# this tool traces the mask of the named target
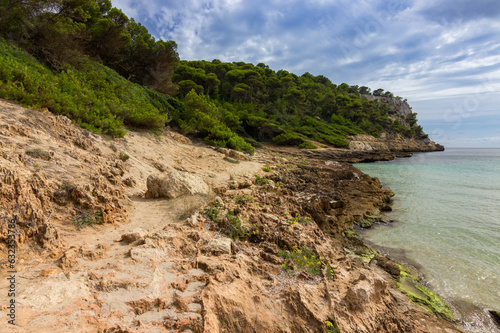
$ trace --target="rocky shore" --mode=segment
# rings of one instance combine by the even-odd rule
[[[376,147],[374,142],[347,150],[326,149],[306,150],[270,146],[250,158],[233,151],[212,149],[173,132],[158,135],[130,131],[124,140],[109,140],[74,126],[65,118],[25,109],[0,100],[0,259],[3,269],[0,276],[0,324],[1,332],[415,332],[461,332],[450,317],[450,310],[434,295],[420,288],[417,274],[366,247],[353,231],[354,224],[362,225],[380,218],[380,210],[389,210],[392,192],[382,189],[379,181],[344,163],[385,159],[407,153],[405,149]],[[14,217],[16,221],[16,296],[8,296],[8,254],[9,223]],[[8,323],[8,308],[14,298],[15,302],[15,326]]]

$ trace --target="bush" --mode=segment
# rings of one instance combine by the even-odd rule
[[[50,159],[50,154],[40,148],[37,148],[33,149],[29,149],[25,151],[25,155],[26,154],[35,158],[46,159]]]
[[[182,129],[186,132],[195,132],[204,137],[205,141],[210,144],[215,146],[226,147],[244,152],[253,155],[256,149],[231,130],[220,118],[221,113],[219,109],[215,104],[211,102],[203,95],[198,95],[193,89],[185,98],[186,110],[180,120]]]
[[[33,108],[46,108],[53,113],[64,115],[74,120],[82,127],[98,133],[105,133],[117,137],[125,135],[124,124],[137,127],[157,129],[163,127],[168,120],[173,108],[168,102],[168,97],[150,90],[128,81],[112,70],[96,62],[83,59],[80,63],[78,68],[68,67],[60,72],[55,72],[41,64],[23,51],[0,39],[0,97]]]
[[[299,148],[308,149],[317,149],[318,147],[313,144],[312,143],[308,141],[304,141],[303,143],[299,145]]]
[[[83,213],[74,217],[73,220],[74,225],[80,230],[88,226],[90,226],[96,224],[101,224],[102,222],[102,213],[98,212],[86,212],[88,213]]]
[[[291,145],[298,146],[304,142],[304,139],[296,134],[291,133],[287,132],[289,133],[284,133],[277,136],[273,138],[273,142],[275,142],[281,145]]]

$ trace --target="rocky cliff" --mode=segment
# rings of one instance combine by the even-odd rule
[[[423,139],[406,138],[398,134],[389,135],[383,132],[379,138],[367,135],[357,135],[350,138],[349,146],[352,151],[370,151],[383,153],[420,152],[443,151],[444,147],[441,145],[434,142],[427,138]]]
[[[430,315],[424,299],[414,304],[397,285],[407,277],[393,261],[370,250],[354,235],[353,225],[379,216],[379,210],[387,209],[393,193],[381,188],[379,181],[340,161],[353,158],[354,150],[317,149],[311,151],[270,146],[249,159],[229,150],[215,150],[170,131],[160,136],[144,132],[129,132],[125,139],[113,140],[98,136],[75,126],[65,118],[22,108],[0,100],[0,261],[4,269],[0,273],[0,290],[9,290],[7,246],[9,222],[16,217],[16,296],[12,298],[5,292],[0,292],[0,332],[331,332],[338,328],[342,333],[395,332],[462,332],[449,322],[445,311]],[[8,324],[7,312],[12,299],[16,301],[16,326]],[[362,154],[376,154],[367,150]]]

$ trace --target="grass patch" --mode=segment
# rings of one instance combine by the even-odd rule
[[[308,217],[304,217],[296,215],[295,217],[292,217],[287,220],[287,223],[292,225],[298,222],[299,223],[306,225],[310,224],[308,223],[310,222]]]
[[[81,230],[89,226],[102,223],[102,213],[100,212],[88,212],[77,215],[73,219],[73,224],[78,228],[76,229]]]
[[[249,196],[245,197],[241,196],[239,196],[235,198],[235,203],[238,204],[245,204],[247,202],[252,202],[254,201],[253,197]]]
[[[131,157],[128,154],[124,153],[120,153],[119,158],[123,161],[125,162],[126,161]]]
[[[47,159],[47,160],[50,159],[50,154],[40,148],[35,148],[33,149],[29,149],[25,151],[25,154],[30,156],[34,158]]]
[[[255,183],[257,185],[265,185],[269,183],[269,179],[265,178],[261,178],[259,175],[255,175],[255,180],[256,178]]]
[[[333,278],[334,269],[330,263],[324,265],[315,253],[305,248],[294,246],[291,251],[287,251],[281,250],[278,253],[279,256],[283,258],[287,261],[282,267],[293,274],[304,271],[312,275],[319,275],[321,272],[321,270],[326,268],[326,273],[328,278]]]
[[[226,217],[229,221],[230,225],[229,237],[234,240],[236,240],[240,238],[243,238],[250,235],[249,234],[247,229],[244,225],[243,227],[240,219],[233,211],[229,211],[226,215]]]
[[[212,203],[205,209],[204,214],[206,214],[213,222],[217,222],[219,220],[220,204],[218,201],[216,201]]]
[[[271,172],[271,169],[268,167],[264,167],[261,169],[265,172]]]

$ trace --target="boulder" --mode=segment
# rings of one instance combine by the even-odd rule
[[[371,260],[370,264],[374,263],[392,276],[396,278],[400,276],[400,269],[398,265],[388,258],[384,256],[377,256]]]
[[[191,195],[197,194],[208,195],[210,191],[210,189],[206,183],[199,177],[185,172],[176,171],[165,175],[150,175],[147,179],[147,187],[146,198],[175,198],[186,194]]]
[[[210,240],[208,244],[202,247],[202,251],[206,253],[210,253],[218,255],[223,254],[231,254],[231,246],[232,242],[230,238],[216,238],[218,239],[214,239]]]
[[[127,243],[130,243],[142,240],[143,240],[145,236],[146,238],[147,232],[140,228],[136,228],[138,229],[135,229],[130,232],[126,233],[122,235],[120,241],[123,241]]]

